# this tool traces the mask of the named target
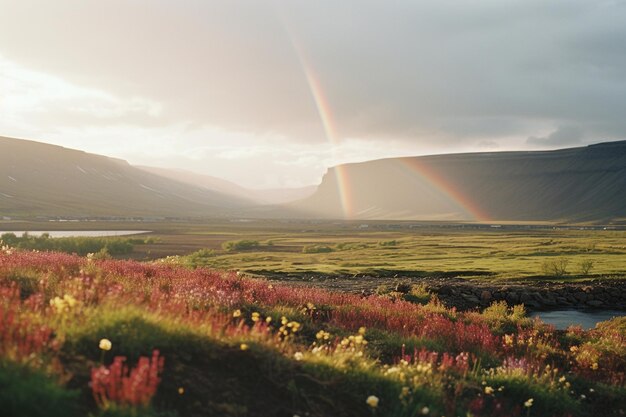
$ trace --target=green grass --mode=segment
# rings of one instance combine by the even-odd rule
[[[512,230],[504,228],[476,229],[469,226],[407,222],[369,222],[370,228],[361,229],[358,222],[309,222],[266,220],[235,222],[220,220],[212,220],[202,223],[116,223],[96,222],[72,223],[71,228],[105,230],[119,228],[153,230],[145,244],[135,246],[131,254],[116,256],[141,260],[150,260],[172,256],[186,256],[205,249],[184,262],[194,265],[264,274],[293,274],[393,276],[397,274],[408,274],[415,276],[454,275],[487,279],[522,279],[579,280],[593,278],[604,279],[626,276],[626,232],[613,230],[587,230],[550,228],[547,224],[542,229]],[[3,225],[6,229],[15,228],[22,230],[65,230],[69,225],[53,223],[9,223]],[[243,250],[233,249],[233,243],[243,241],[259,242],[258,246],[247,247]],[[566,261],[565,273],[556,272],[551,268],[558,259]]]
[[[27,416],[32,417],[59,417],[74,416],[77,410],[78,391],[68,390],[59,385],[59,377],[52,377],[41,371],[25,365],[4,360],[0,357],[0,414],[9,417]]]
[[[348,234],[336,235],[329,233],[286,233],[279,238],[272,239],[272,246],[242,251],[230,250],[226,252],[218,250],[208,261],[197,264],[222,269],[232,269],[261,274],[273,273],[343,275],[365,274],[374,276],[402,274],[421,275],[459,275],[469,277],[487,277],[491,279],[536,278],[571,280],[586,279],[590,277],[607,278],[626,275],[626,232],[610,231],[547,230],[526,232],[452,230],[441,232],[390,233],[372,232],[360,232],[355,237]],[[394,240],[381,240],[390,237]]]

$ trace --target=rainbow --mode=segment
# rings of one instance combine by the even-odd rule
[[[277,16],[287,34],[302,69],[327,140],[331,147],[332,156],[336,160],[337,151],[340,144],[340,139],[331,106],[320,81],[303,48],[291,28],[285,15],[279,10],[278,6],[274,3]],[[425,180],[454,201],[471,218],[478,221],[488,221],[489,216],[456,186],[450,182],[430,167],[414,159],[399,159],[400,163],[413,172],[418,174]],[[344,218],[349,219],[354,217],[356,213],[348,167],[340,164],[334,167],[336,180]]]
[[[297,57],[303,72],[327,140],[331,147],[332,156],[336,161],[337,150],[340,144],[340,141],[331,107],[322,87],[320,80],[309,61],[304,49],[298,41],[294,33],[291,29],[284,15],[277,9],[277,14],[289,39]],[[341,164],[334,167],[336,181],[343,213],[345,218],[349,219],[355,216],[349,176],[347,168]]]
[[[329,102],[321,86],[319,78],[314,72],[305,55],[302,48],[299,48],[297,43],[293,41],[293,36],[292,41],[305,75],[308,85],[328,142],[331,146],[331,151],[335,158],[340,142],[335,123]],[[348,171],[344,165],[337,165],[335,168],[335,175],[343,213],[345,218],[352,218],[354,214],[353,202]]]
[[[449,198],[458,206],[474,221],[483,222],[489,222],[490,215],[486,212],[462,190],[455,184],[450,181],[442,175],[429,164],[425,164],[418,158],[413,158],[399,158],[398,160],[401,165],[412,173],[417,173],[420,177],[426,181]]]

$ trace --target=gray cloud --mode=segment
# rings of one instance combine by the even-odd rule
[[[263,135],[270,133],[285,136],[294,141],[323,142],[324,132],[301,62],[302,55],[321,85],[340,137],[393,138],[421,142],[437,140],[449,147],[490,142],[506,147],[510,136],[526,137],[530,146],[556,146],[581,142],[572,126],[580,126],[586,138],[618,139],[626,137],[623,110],[626,106],[626,9],[624,1],[544,0],[462,2],[447,0],[381,2],[364,0],[297,2],[285,0],[248,2],[243,0],[166,2],[112,0],[104,2],[27,0],[16,2],[0,0],[0,53],[27,67],[56,74],[80,85],[106,90],[120,96],[136,95],[162,104],[161,123],[188,123],[195,126],[208,125]],[[551,128],[555,132],[544,138],[539,135]],[[150,121],[137,117],[137,123],[144,125]]]
[[[560,126],[560,127],[545,137],[530,137],[526,140],[528,144],[544,147],[558,147],[570,145],[578,145],[584,140],[584,132],[580,127],[574,126]]]

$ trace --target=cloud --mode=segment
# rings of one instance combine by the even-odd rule
[[[2,93],[0,100],[0,112],[4,117],[4,123],[0,122],[0,128],[9,128],[3,124],[10,120],[15,124],[36,126],[40,129],[50,127],[57,129],[66,126],[83,126],[123,124],[130,125],[158,125],[162,111],[162,104],[136,96],[127,97],[114,95],[106,91],[91,87],[84,87],[44,72],[31,70],[6,59],[0,54],[0,89]]]
[[[359,157],[374,158],[402,154],[566,146],[598,140],[614,140],[626,138],[623,110],[626,106],[626,2],[611,0],[529,0],[473,1],[437,0],[384,2],[363,0],[293,2],[289,0],[155,2],[151,0],[91,2],[79,0],[0,0],[0,88],[0,132],[82,147],[89,141],[89,150],[133,159],[141,155],[134,145],[169,165],[203,158],[216,159],[215,148],[229,161],[256,161],[247,165],[259,172],[268,158],[284,158],[271,165],[271,182],[288,178],[292,161],[306,161],[296,180],[306,183],[320,176],[328,163],[353,160],[357,152],[342,145],[332,151],[320,113],[327,114],[340,144],[357,143],[366,150]],[[285,148],[289,152],[270,152],[273,147]],[[103,131],[116,134],[105,139]],[[14,87],[5,89],[8,79]]]
[[[530,137],[526,140],[528,144],[543,147],[559,147],[571,145],[580,145],[585,137],[584,131],[579,126],[561,126],[545,137]]]
[[[190,1],[184,3],[116,0],[94,3],[66,0],[55,2],[27,0],[6,8],[0,19],[0,51],[14,60],[120,96],[133,95],[164,104],[162,117],[260,134],[273,133],[298,141],[324,142],[324,132],[303,66],[317,77],[341,138],[357,137],[394,138],[422,142],[438,138],[456,138],[450,144],[480,140],[472,132],[506,139],[514,133],[523,137],[533,136],[547,120],[555,127],[577,121],[584,125],[600,121],[619,136],[626,135],[620,122],[626,99],[626,53],[626,9],[623,2],[610,1],[560,0],[547,3],[541,0],[461,3],[444,0],[384,2],[363,0],[299,2],[281,0],[252,2],[233,0],[228,2]],[[494,121],[506,121],[511,131],[494,130]]]

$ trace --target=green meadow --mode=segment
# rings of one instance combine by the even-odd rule
[[[329,227],[322,229],[285,230],[278,233],[255,228],[244,230],[197,230],[188,232],[189,242],[195,242],[186,251],[177,253],[189,265],[241,271],[253,274],[304,274],[387,276],[399,275],[428,276],[442,274],[485,279],[564,279],[613,278],[626,275],[626,232],[610,230],[505,230],[446,228],[425,228],[390,230],[361,230],[357,224],[349,230]],[[148,256],[155,252],[164,255],[177,252],[164,250],[183,237],[179,235],[163,234],[159,236],[160,245],[144,245],[138,249]]]
[[[236,270],[251,274],[332,275],[352,276],[361,275],[374,277],[399,275],[426,276],[440,275],[499,280],[547,279],[576,280],[593,278],[610,279],[626,276],[626,231],[583,228],[576,229],[545,225],[531,228],[481,227],[470,224],[463,225],[405,222],[308,222],[268,220],[248,221],[213,220],[202,223],[171,222],[145,223],[108,223],[88,222],[72,224],[76,229],[126,229],[139,228],[153,231],[141,238],[47,239],[44,247],[30,249],[57,250],[84,255],[87,244],[98,243],[101,247],[124,244],[124,251],[108,251],[116,258],[127,258],[144,261],[173,257],[190,266],[201,266],[224,270]],[[20,230],[44,230],[56,227],[62,229],[64,224],[12,224]],[[82,245],[67,245],[80,241]]]

